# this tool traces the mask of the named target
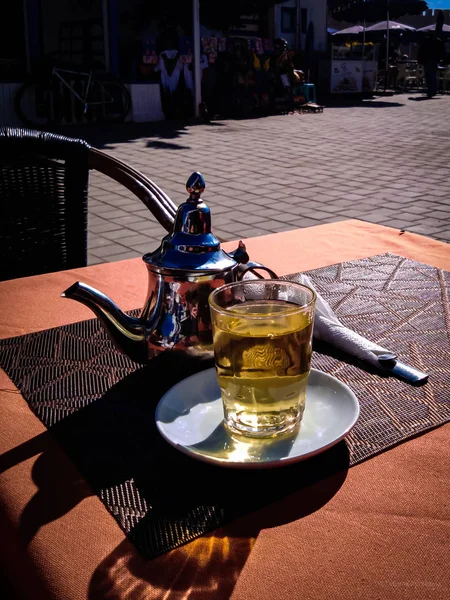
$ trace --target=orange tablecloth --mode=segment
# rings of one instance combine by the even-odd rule
[[[99,499],[92,492],[63,452],[30,410],[7,376],[0,371],[0,558],[2,567],[18,597],[37,599],[147,598],[232,599],[275,598],[332,599],[447,598],[450,587],[449,547],[450,535],[449,518],[450,426],[440,427],[249,516],[152,561],[142,561]],[[450,246],[424,237],[357,221],[348,221],[247,240],[251,257],[271,267],[281,275],[390,251],[450,271]],[[9,337],[89,318],[93,315],[82,305],[59,298],[59,293],[78,278],[99,288],[127,309],[137,307],[145,298],[146,276],[144,267],[139,259],[0,283],[0,337]]]

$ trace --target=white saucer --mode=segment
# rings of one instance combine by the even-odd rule
[[[223,411],[220,391],[214,367],[198,373],[183,380],[170,389],[161,399],[156,410],[156,423],[159,431],[168,442],[183,453],[202,461],[232,468],[270,468],[282,466],[306,459],[324,451],[345,437],[357,421],[359,414],[359,402],[348,386],[328,374],[312,369],[308,384],[305,410],[300,428],[297,432],[277,438],[261,440],[230,434],[223,424]]]

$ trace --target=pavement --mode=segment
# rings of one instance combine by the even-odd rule
[[[250,237],[348,219],[359,219],[429,236],[446,242],[450,242],[450,181],[448,168],[450,153],[450,94],[425,101],[420,95],[399,94],[365,101],[353,106],[326,107],[323,113],[274,116],[259,119],[214,121],[210,124],[149,123],[117,125],[102,129],[77,130],[77,135],[140,170],[156,183],[178,204],[186,198],[185,183],[192,171],[200,170],[208,183],[204,196],[212,211],[213,231],[223,240]],[[130,192],[112,180],[93,171],[90,180],[89,211],[89,265],[140,256],[156,248],[165,232],[141,202]]]

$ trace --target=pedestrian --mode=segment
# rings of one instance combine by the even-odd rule
[[[418,62],[424,66],[427,91],[427,96],[430,98],[436,95],[438,86],[437,73],[438,64],[445,57],[445,49],[443,43],[436,35],[428,34],[420,46],[418,56]]]

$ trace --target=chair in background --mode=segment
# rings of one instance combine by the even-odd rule
[[[403,92],[407,89],[410,89],[414,87],[418,87],[418,69],[416,65],[405,62],[406,63],[398,63],[398,72],[396,82],[396,87]]]
[[[426,87],[425,78],[425,70],[423,65],[418,63],[417,68],[416,76],[417,78],[417,83],[418,89],[424,91]]]
[[[450,66],[448,66],[444,69],[441,69],[438,74],[439,84],[439,89],[442,93],[446,93],[450,88]]]
[[[176,207],[169,197],[153,182],[131,166],[89,146],[85,141],[44,132],[15,128],[0,128],[0,280],[39,274],[85,266],[87,262],[87,222],[89,169],[95,169],[114,179],[139,197],[166,230],[171,230],[176,214]]]

